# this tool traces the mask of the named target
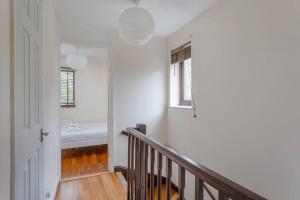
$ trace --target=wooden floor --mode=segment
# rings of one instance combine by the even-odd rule
[[[116,173],[107,172],[100,175],[87,177],[88,178],[83,178],[69,181],[61,182],[58,189],[55,200],[123,200],[127,199],[126,192],[119,178]]]
[[[93,174],[104,172],[108,170],[108,164],[107,145],[102,145],[100,146],[84,147],[68,149],[62,150],[61,156],[62,160],[61,164],[62,174],[62,180]]]
[[[126,186],[126,182],[124,178],[120,173],[118,174],[110,172],[105,172],[100,175],[90,176],[85,178],[81,178],[68,181],[64,181],[60,183],[57,192],[55,200],[127,200]],[[166,200],[166,185],[162,185],[161,191],[162,195],[162,200]],[[171,200],[178,200],[178,193],[172,190]],[[154,200],[157,200],[157,186],[155,188]],[[150,199],[150,193],[149,191],[148,199]]]

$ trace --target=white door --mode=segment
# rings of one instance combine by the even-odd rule
[[[14,174],[15,178],[14,189],[15,200],[43,200],[43,188],[42,143],[40,137],[40,133],[43,126],[42,96],[43,93],[42,88],[43,80],[42,76],[43,72],[42,61],[42,39],[43,5],[41,0],[14,0],[14,116],[15,122],[14,147],[15,147]]]

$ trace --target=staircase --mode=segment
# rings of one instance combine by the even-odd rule
[[[111,199],[116,200],[185,200],[186,172],[189,172],[194,178],[194,183],[187,185],[194,187],[193,195],[193,199],[198,200],[210,199],[213,200],[266,200],[266,199],[234,182],[209,169],[184,155],[145,136],[146,130],[146,125],[137,125],[137,128],[129,128],[121,134],[128,136],[128,167],[115,167],[115,172],[107,172],[96,175],[87,176],[74,180],[61,181],[55,200],[71,200],[75,199],[82,200],[86,200],[90,199],[97,200],[103,199],[107,200]],[[171,180],[174,173],[173,165],[177,165],[179,171],[176,171],[178,179],[175,185]],[[165,159],[165,166],[163,166],[163,159]]]
[[[162,196],[161,200],[167,200],[166,196],[167,192],[166,190],[166,186],[164,183],[161,187],[161,192]],[[178,192],[177,192],[174,190],[172,190],[171,195],[171,200],[177,200],[179,199],[179,195]],[[158,200],[158,191],[157,193],[158,189],[157,187],[158,186],[154,187],[154,197],[153,195],[154,200]],[[149,190],[148,195],[148,199],[152,198],[151,197],[151,194]]]
[[[116,172],[117,176],[118,174],[119,180],[120,180],[125,191],[127,191],[127,181],[123,175],[122,172]],[[178,200],[179,198],[178,189],[175,187],[172,188],[171,196],[171,200]],[[162,184],[161,189],[162,196],[161,200],[166,200],[166,184]],[[156,185],[154,188],[154,200],[157,200],[158,198],[158,188]],[[152,198],[151,197],[150,187],[148,187],[148,199]]]
[[[174,199],[185,200],[186,174],[188,171],[194,178],[194,182],[192,185],[189,181],[189,186],[193,185],[194,189],[193,195],[195,200],[204,200],[204,193],[212,200],[266,200],[266,199],[257,194],[234,182],[213,171],[184,155],[146,136],[146,125],[142,124],[138,124],[135,128],[127,128],[122,134],[128,137],[128,164],[127,169],[123,169],[123,173],[127,179],[127,200],[144,200],[148,199],[153,200],[172,200]],[[173,170],[173,165],[177,165],[178,171],[174,172],[178,174],[177,186],[172,181]],[[163,158],[166,162],[163,168]],[[165,169],[165,173],[161,171]]]

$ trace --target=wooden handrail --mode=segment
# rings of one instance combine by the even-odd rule
[[[219,191],[219,199],[225,200],[229,199],[236,200],[264,200],[266,199],[240,185],[211,170],[183,154],[178,152],[171,148],[162,144],[155,140],[151,139],[139,131],[135,128],[127,128],[126,131],[129,137],[128,140],[129,145],[135,144],[135,145],[128,147],[129,153],[135,148],[138,152],[135,153],[135,162],[138,161],[137,170],[146,170],[144,165],[139,165],[145,158],[143,157],[144,153],[142,152],[148,151],[148,146],[158,152],[158,155],[162,155],[165,156],[169,164],[173,162],[177,163],[183,170],[183,172],[188,171],[195,176],[195,178],[200,180],[208,184],[214,188]],[[144,188],[139,189],[141,181],[139,179],[136,188],[140,195]],[[131,160],[127,160],[129,164],[128,169],[130,169],[134,166],[130,166]],[[135,179],[137,174],[133,175],[132,174],[128,176]],[[129,156],[134,156],[129,154],[128,159],[133,159]],[[144,150],[145,146],[147,146],[147,150]],[[136,155],[141,153],[141,157]],[[200,195],[202,191],[197,191]],[[168,165],[169,170],[171,170],[170,166]],[[203,191],[203,184],[201,189]],[[172,174],[170,171],[170,177]],[[184,184],[182,189],[184,190]],[[194,189],[198,190],[197,187]],[[178,181],[181,182],[182,180]],[[144,187],[144,185],[141,186]]]

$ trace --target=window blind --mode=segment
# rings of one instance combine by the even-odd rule
[[[187,59],[191,58],[191,42],[189,42],[171,51],[171,64],[173,64]]]

